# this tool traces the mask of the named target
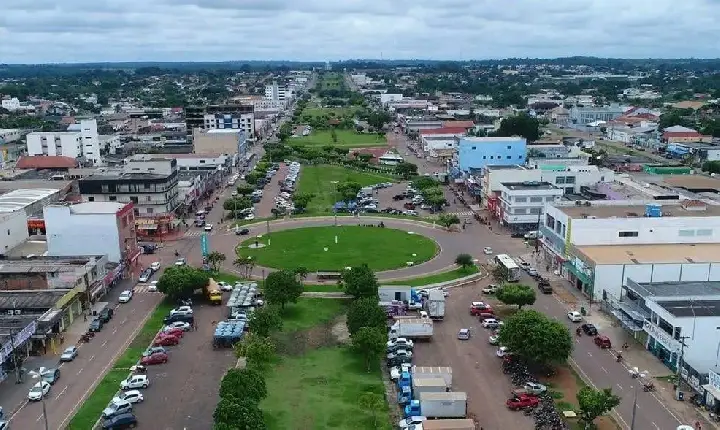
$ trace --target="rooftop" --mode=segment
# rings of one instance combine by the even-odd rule
[[[105,181],[110,180],[133,179],[143,180],[150,179],[163,179],[168,178],[172,174],[144,173],[125,173],[119,170],[114,171],[96,172],[89,176],[84,177],[79,181]]]
[[[16,169],[67,169],[77,167],[78,161],[70,157],[60,156],[21,156],[16,163]]]
[[[697,317],[720,316],[720,300],[707,300],[693,301],[681,300],[679,301],[658,301],[657,304],[675,317]]]
[[[601,219],[614,218],[641,218],[645,216],[646,204],[601,204],[604,202],[597,202],[593,201],[590,206],[578,205],[561,205],[556,207],[569,217],[578,219],[585,217],[593,217]],[[662,217],[705,217],[720,216],[720,206],[714,205],[704,205],[705,210],[690,210],[686,209],[680,204],[664,204],[661,205]],[[659,204],[659,201],[648,201],[648,204]]]
[[[54,306],[69,290],[62,289],[56,290],[44,290],[22,291],[0,291],[0,310],[19,309],[32,309],[45,310]]]
[[[450,135],[460,134],[464,134],[468,131],[464,128],[458,127],[441,127],[443,128],[431,129],[426,129],[420,130],[419,135],[441,135],[445,134]]]
[[[32,204],[49,197],[59,192],[59,189],[41,188],[43,189],[17,189],[15,190],[0,196],[0,212],[14,212],[23,209]]]
[[[655,244],[651,245],[618,245],[584,246],[576,247],[580,252],[597,265],[610,264],[649,264],[672,263],[676,264],[687,263],[715,263],[720,261],[720,244]]]
[[[20,259],[8,259],[0,260],[0,274],[32,274],[62,272],[75,272],[78,268],[83,267],[92,262],[93,259],[97,261],[101,256],[96,257],[39,257],[31,259],[22,258]]]
[[[663,180],[666,184],[677,187],[686,189],[690,191],[717,190],[720,190],[720,180],[706,176],[696,175],[674,175],[664,177]]]
[[[69,206],[71,214],[115,214],[123,209],[127,205],[123,203],[113,202],[87,202],[83,203],[80,203]]]
[[[714,296],[720,297],[720,282],[714,281],[688,281],[666,282],[661,282],[639,283],[632,281],[632,278],[628,278],[628,287],[636,293],[645,298],[650,297],[676,297],[678,298],[683,297]]]
[[[525,182],[504,182],[500,184],[510,190],[543,190],[560,189],[548,182],[527,181]]]
[[[461,142],[466,141],[464,142],[481,143],[504,142],[509,142],[526,141],[526,139],[522,137],[518,136],[511,137],[462,137]]]

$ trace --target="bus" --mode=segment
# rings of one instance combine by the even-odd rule
[[[517,264],[509,255],[505,254],[498,254],[495,258],[495,263],[500,267],[504,268],[506,274],[506,278],[507,282],[515,282],[519,281],[520,275],[520,268]]]

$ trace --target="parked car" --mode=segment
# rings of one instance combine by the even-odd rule
[[[398,347],[410,350],[412,350],[414,345],[412,340],[404,338],[396,338],[398,339],[388,341],[386,345],[389,348],[394,347]]]
[[[204,227],[204,231],[208,232],[212,231],[213,227],[213,225],[211,224],[206,224]]]
[[[91,332],[98,332],[102,330],[103,325],[102,321],[98,318],[96,318],[91,321],[87,329]]]
[[[143,353],[143,357],[153,355],[151,354],[159,353],[163,353],[167,354],[168,351],[163,347],[161,346],[153,346],[144,351]]]
[[[598,334],[598,330],[593,324],[587,323],[580,326],[583,332],[587,335],[592,336],[597,336]]]
[[[136,403],[140,403],[144,401],[144,396],[140,391],[136,390],[129,390],[121,392],[113,398],[113,401],[126,401],[134,404]]]
[[[158,281],[152,281],[148,286],[147,291],[150,292],[156,292],[158,291],[157,284],[158,286]]]
[[[111,418],[104,420],[102,424],[102,429],[107,430],[122,430],[136,427],[138,422],[135,416],[131,413],[124,413],[116,415]]]
[[[511,410],[516,410],[535,407],[539,404],[539,399],[534,396],[521,395],[508,399],[506,402],[507,407]]]
[[[160,262],[156,262],[158,261],[151,263],[150,268],[151,269],[154,271],[158,271],[159,270],[161,266]]]
[[[184,315],[192,315],[193,311],[191,307],[189,306],[180,306],[176,308],[175,308],[170,311],[170,315],[177,315],[175,314]]]
[[[170,335],[166,335],[160,334],[155,338],[153,342],[153,346],[173,346],[178,345],[180,341],[178,337]]]
[[[422,427],[418,426],[428,419],[423,416],[410,416],[399,421],[398,427],[400,430],[420,428]]]
[[[60,357],[60,361],[63,362],[69,362],[74,360],[78,355],[78,349],[75,345],[70,347],[66,348],[63,352]]]
[[[509,354],[508,348],[504,346],[500,346],[496,352],[496,356],[500,358],[502,358]]]
[[[164,353],[156,353],[151,355],[142,357],[141,360],[141,364],[145,366],[159,364],[163,364],[168,362],[168,355]]]
[[[483,302],[472,302],[470,309],[470,313],[472,316],[476,316],[481,314],[484,313],[488,314],[492,314],[494,313],[491,307]]]
[[[28,401],[39,401],[49,393],[51,386],[51,384],[43,380],[36,383],[30,390],[28,394]]]
[[[484,247],[483,249],[483,253],[486,255],[492,255],[493,253],[493,249],[490,247]]]
[[[488,339],[489,344],[492,345],[498,345],[499,341],[499,335],[491,335]]]
[[[165,326],[165,329],[173,328],[177,329],[181,329],[181,330],[186,332],[191,330],[192,326],[189,323],[181,321],[177,321],[172,323]]]
[[[48,368],[50,369],[46,369],[41,373],[41,377],[43,381],[47,382],[52,385],[54,385],[56,381],[60,378],[60,370],[57,368]]]
[[[132,404],[125,400],[113,400],[102,412],[102,417],[107,419],[120,414],[132,412]]]
[[[483,328],[486,328],[495,329],[499,327],[503,324],[502,321],[500,321],[494,318],[487,318],[489,319],[484,319],[481,324]]]
[[[576,311],[571,311],[567,313],[567,315],[568,319],[573,322],[580,322],[584,319],[581,313]]]
[[[482,292],[485,294],[494,294],[498,291],[499,287],[498,286],[494,284],[491,284],[487,287],[482,289]]]
[[[153,273],[153,271],[149,269],[143,271],[138,279],[138,282],[143,283],[144,283],[148,282]]]
[[[235,231],[236,235],[248,235],[250,231],[248,228],[244,228],[242,229],[238,229]]]
[[[194,322],[194,318],[192,314],[188,315],[180,314],[175,314],[174,315],[170,315],[166,316],[163,320],[163,323],[167,325],[173,322],[179,321],[183,321],[191,324]]]
[[[412,351],[404,349],[398,349],[395,351],[387,354],[387,360],[392,360],[398,358],[412,358]]]
[[[142,374],[138,375],[131,375],[121,382],[120,386],[122,390],[138,389],[142,388],[144,389],[148,387],[150,383],[150,381],[147,375]]]
[[[118,299],[119,303],[127,303],[131,300],[133,295],[131,290],[126,290],[122,292],[121,293]]]
[[[184,332],[185,332],[182,328],[172,327],[164,327],[162,331],[163,336],[164,335],[169,335],[181,338],[184,336]]]
[[[397,381],[400,377],[403,372],[410,372],[412,368],[412,364],[410,363],[404,363],[397,366],[391,367],[390,370],[390,379],[394,381]]]
[[[459,330],[457,337],[460,340],[469,340],[470,338],[470,330],[466,328],[463,328]]]
[[[98,319],[104,324],[108,323],[112,318],[114,314],[114,312],[112,308],[106,307],[100,311],[98,315]]]
[[[175,266],[184,266],[186,263],[186,259],[184,258],[179,258],[174,262]]]
[[[529,267],[528,269],[527,267],[527,272],[531,277],[535,277],[539,276],[539,275],[538,271],[534,268],[533,267]]]

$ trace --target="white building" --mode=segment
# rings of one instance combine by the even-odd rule
[[[381,104],[385,105],[391,102],[395,102],[402,101],[404,98],[403,94],[390,94],[386,93],[384,94],[380,94],[380,100]]]
[[[11,112],[26,111],[34,111],[35,107],[31,105],[25,103],[21,103],[18,98],[11,98],[9,99],[3,99],[0,104],[2,108],[7,110]]]
[[[122,142],[120,140],[119,136],[115,135],[99,135],[99,147],[105,151],[109,154],[114,155],[118,153],[123,146]],[[182,125],[184,126],[184,122]]]
[[[354,84],[361,87],[367,85],[368,82],[368,78],[366,74],[362,73],[359,73],[355,74],[351,74],[350,77]]]
[[[21,139],[22,135],[20,129],[0,129],[0,144],[4,144],[14,142]]]
[[[98,165],[102,163],[100,152],[100,142],[97,130],[97,123],[95,119],[89,120],[81,120],[80,124],[73,125],[69,127],[69,131],[63,132],[34,132],[27,135],[27,143],[28,155],[33,156],[64,156],[77,159],[83,158],[92,163]]]
[[[245,134],[246,139],[250,140],[254,139],[255,131],[255,127],[254,123],[255,119],[254,113],[244,113],[242,114],[206,114],[203,119],[204,123],[203,130],[214,130],[218,129],[225,130],[225,129],[238,130]]]
[[[516,231],[536,230],[541,220],[544,205],[558,201],[563,196],[563,190],[547,182],[505,182],[500,184],[500,203],[495,209],[497,218],[505,225]]]
[[[294,97],[293,90],[285,86],[279,86],[277,82],[273,80],[273,83],[265,86],[265,90],[264,94],[266,99],[278,102],[282,102],[287,103]]]
[[[29,238],[28,223],[28,218],[26,212],[23,210],[17,210],[13,212],[0,213],[0,230],[4,234],[0,234],[0,255],[5,255],[11,250],[24,242]]]

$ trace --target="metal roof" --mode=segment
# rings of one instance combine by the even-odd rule
[[[51,196],[59,192],[59,189],[39,188],[37,189],[23,189],[15,190],[0,196],[0,212],[14,212],[25,208],[33,204]]]

